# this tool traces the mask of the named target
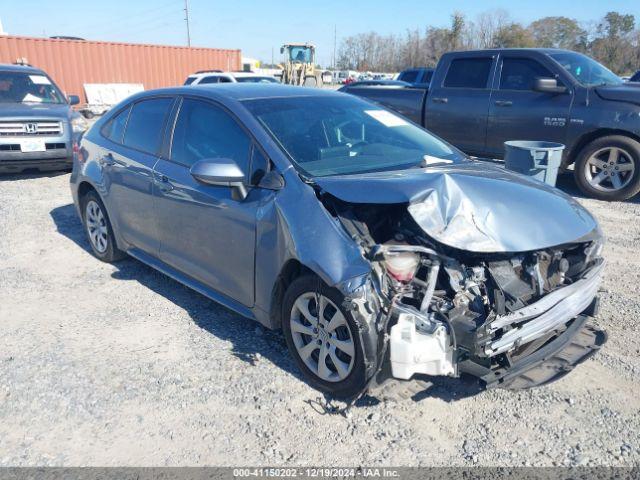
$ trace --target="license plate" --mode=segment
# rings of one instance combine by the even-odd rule
[[[44,140],[40,139],[26,139],[20,141],[21,149],[22,152],[42,152],[46,151],[46,146]]]

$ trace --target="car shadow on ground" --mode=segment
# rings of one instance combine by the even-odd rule
[[[223,340],[229,341],[233,345],[232,354],[253,366],[260,356],[265,358],[297,379],[307,383],[288,352],[286,344],[280,331],[274,331],[261,327],[257,322],[243,317],[133,258],[127,258],[113,264],[118,269],[111,274],[112,278],[119,280],[136,281],[185,310],[196,325],[211,334]],[[411,382],[398,382],[393,379],[389,381],[392,389],[406,390],[405,385],[412,385],[411,394],[403,397],[419,401],[426,398],[434,397],[449,402],[464,398],[483,391],[469,386],[468,381],[457,379],[432,379],[417,385],[431,384],[425,389],[418,388]],[[88,255],[92,255],[90,246],[73,204],[69,204],[53,209],[50,213],[58,232],[71,240]],[[361,398],[355,403],[355,407],[363,407],[380,403],[375,390]],[[325,407],[332,402],[331,397],[324,395]]]

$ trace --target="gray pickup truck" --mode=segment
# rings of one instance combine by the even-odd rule
[[[73,148],[87,127],[87,123],[78,112],[74,111],[70,106],[79,102],[77,95],[66,97],[46,73],[39,69],[20,65],[0,65],[0,172],[18,172],[31,169],[43,171],[71,168],[73,158]]]
[[[446,140],[470,155],[502,159],[504,150],[503,143],[508,140],[545,140],[565,144],[563,169],[573,164],[577,184],[586,195],[603,200],[622,200],[630,198],[640,191],[640,84],[627,83],[594,60],[576,52],[553,49],[496,49],[446,53],[439,61],[428,88],[408,87],[387,88],[365,87],[347,87],[343,91],[367,98],[396,111]]]

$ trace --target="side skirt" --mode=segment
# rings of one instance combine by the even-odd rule
[[[136,248],[127,250],[127,254],[164,274],[182,284],[235,312],[249,319],[256,320],[256,319],[251,309],[228,297],[223,295],[200,282],[186,275],[156,258]]]

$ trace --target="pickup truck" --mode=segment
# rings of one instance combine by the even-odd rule
[[[564,144],[562,169],[567,169],[573,164],[576,183],[586,195],[603,200],[625,200],[640,192],[640,84],[627,83],[590,57],[571,51],[554,49],[494,49],[464,52],[450,52],[441,57],[428,87],[346,87],[344,91],[369,99],[393,110],[431,131],[470,155],[503,159],[505,140],[545,140]]]

